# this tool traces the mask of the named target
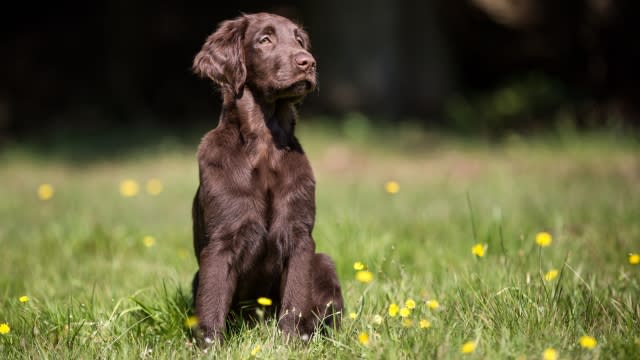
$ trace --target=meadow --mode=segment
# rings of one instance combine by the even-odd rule
[[[299,137],[313,164],[317,182],[317,215],[314,236],[318,251],[329,253],[336,263],[346,303],[342,329],[304,343],[282,339],[272,318],[252,328],[241,324],[227,334],[225,345],[204,352],[194,345],[189,320],[192,313],[190,283],[197,266],[192,249],[190,206],[198,182],[194,154],[199,139],[197,135],[180,142],[164,135],[123,151],[91,138],[84,143],[17,144],[0,151],[0,358],[61,359],[186,358],[273,359],[363,358],[384,359],[640,359],[640,179],[640,141],[618,133],[541,135],[527,138],[513,135],[499,141],[434,134],[411,127],[375,130],[356,122],[342,128],[300,124]],[[137,141],[133,135],[118,142]]]

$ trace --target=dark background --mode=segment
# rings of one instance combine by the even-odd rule
[[[378,122],[412,121],[427,126],[462,132],[496,133],[556,128],[562,125],[580,129],[614,127],[637,130],[640,124],[640,70],[640,4],[636,1],[596,0],[435,0],[417,1],[371,0],[273,1],[111,1],[15,2],[3,6],[0,28],[0,141],[58,129],[95,130],[131,125],[182,128],[206,122],[216,124],[220,100],[212,84],[190,74],[191,59],[220,21],[241,14],[269,10],[300,21],[310,33],[315,56],[319,64],[320,90],[305,101],[304,118],[325,115],[337,119],[357,111]]]

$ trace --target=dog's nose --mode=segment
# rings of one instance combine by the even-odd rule
[[[303,71],[308,71],[311,69],[315,68],[316,64],[315,60],[310,54],[303,52],[296,54],[294,57],[295,62],[299,69]]]

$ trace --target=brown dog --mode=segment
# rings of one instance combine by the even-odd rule
[[[211,79],[221,88],[223,107],[218,126],[203,137],[197,155],[200,182],[193,204],[194,245],[199,267],[194,279],[193,288],[196,314],[205,342],[221,339],[229,311],[237,312],[247,305],[255,305],[258,297],[270,297],[278,314],[279,327],[286,334],[297,334],[307,340],[317,325],[337,326],[343,303],[340,287],[333,262],[327,255],[315,253],[315,244],[311,235],[315,214],[315,182],[311,167],[294,133],[296,118],[295,105],[316,88],[316,63],[310,52],[309,38],[302,28],[285,18],[273,14],[259,13],[240,17],[221,23],[216,32],[209,36],[193,63],[194,73]]]

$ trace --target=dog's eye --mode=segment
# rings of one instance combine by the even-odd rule
[[[259,44],[264,44],[271,43],[271,40],[269,36],[268,35],[264,35],[260,37],[258,41]]]
[[[303,39],[299,36],[297,36],[296,39],[300,45],[300,46],[304,47],[304,43]]]

